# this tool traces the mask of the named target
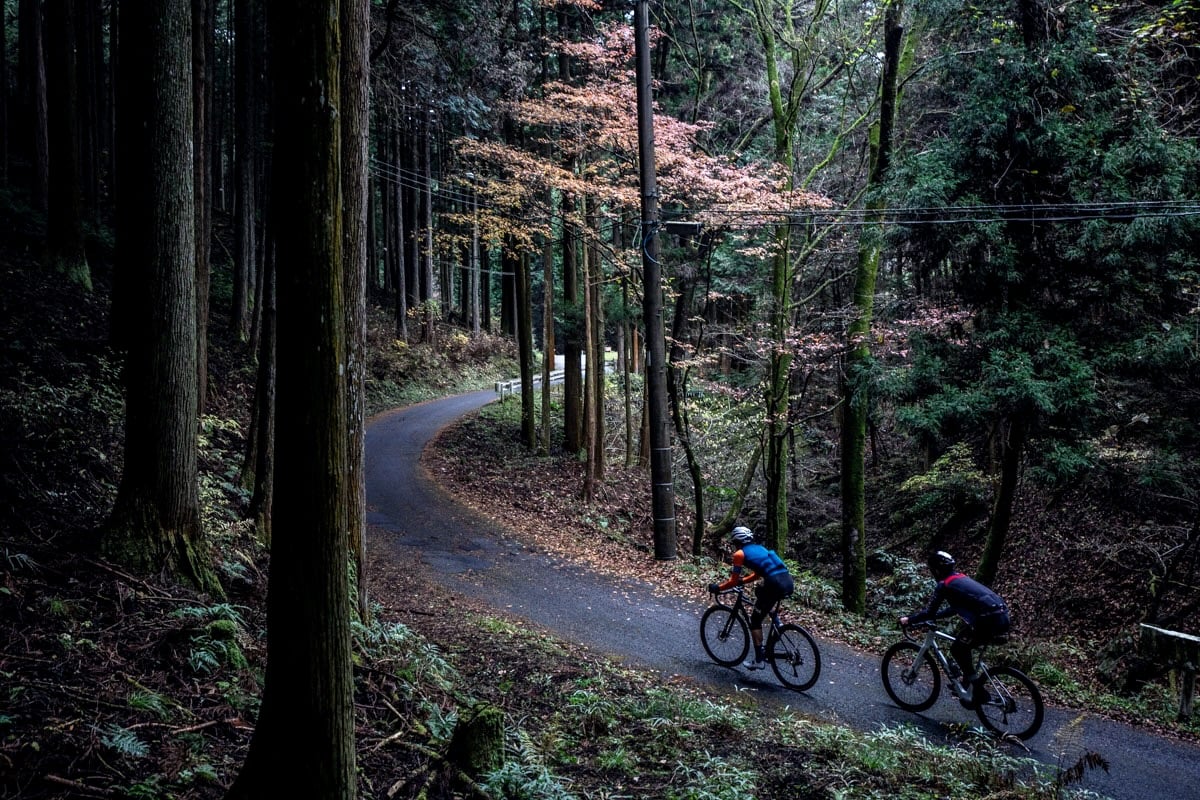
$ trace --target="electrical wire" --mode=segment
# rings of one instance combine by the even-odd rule
[[[764,208],[726,208],[716,207],[692,210],[690,214],[672,215],[672,221],[701,223],[695,217],[703,217],[711,228],[713,219],[720,221],[720,227],[736,230],[751,230],[766,227],[816,225],[838,227],[861,227],[882,224],[902,226],[923,226],[957,224],[991,224],[1000,222],[1047,223],[1076,222],[1096,220],[1123,221],[1152,218],[1182,218],[1200,216],[1200,201],[1103,201],[1070,203],[985,204],[963,206],[905,206],[879,209],[857,208],[817,208],[784,210]],[[474,204],[480,210],[499,211],[498,207],[471,194],[446,187],[453,185],[441,174],[434,176],[439,188],[430,190],[424,174],[372,157],[370,165],[371,174],[406,188],[431,192],[432,196],[447,203]],[[538,214],[538,219],[548,224],[563,217],[551,209],[547,218]]]
[[[784,211],[769,209],[705,209],[702,216],[728,220],[728,227],[747,229],[768,226],[814,224],[851,227],[881,224],[912,226],[956,224],[985,224],[1003,222],[1049,223],[1098,220],[1125,221],[1148,218],[1172,218],[1200,216],[1200,201],[1112,201],[1108,202],[1072,203],[987,204],[966,206],[922,207],[899,207],[879,209],[853,208],[820,208]]]

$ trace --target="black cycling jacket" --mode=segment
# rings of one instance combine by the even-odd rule
[[[1008,611],[1006,605],[1002,598],[988,587],[961,573],[954,573],[939,581],[926,608],[909,616],[909,623],[917,623],[931,619],[938,619],[957,614],[969,625],[974,625],[979,617],[989,614]],[[941,609],[943,603],[949,606],[945,609]]]

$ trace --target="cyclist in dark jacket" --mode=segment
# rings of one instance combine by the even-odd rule
[[[776,552],[754,542],[754,535],[747,527],[738,526],[730,533],[730,541],[739,548],[732,556],[732,575],[721,584],[711,583],[708,588],[711,594],[763,578],[763,584],[756,589],[755,609],[750,620],[754,651],[742,665],[748,669],[763,669],[765,665],[765,649],[763,643],[762,622],[776,602],[791,595],[794,590],[794,582],[786,566]]]
[[[899,619],[900,626],[904,626],[958,614],[963,623],[950,650],[961,671],[963,687],[973,686],[973,700],[977,703],[983,699],[982,677],[975,672],[972,649],[985,645],[1008,632],[1011,624],[1006,602],[996,593],[981,583],[955,570],[956,561],[946,551],[938,551],[929,557],[928,565],[937,583],[926,608]]]

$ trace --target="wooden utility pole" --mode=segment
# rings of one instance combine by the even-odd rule
[[[659,215],[656,183],[650,60],[648,0],[638,0],[635,15],[635,38],[642,224],[642,255],[644,282],[643,312],[648,359],[646,366],[646,399],[649,419],[652,504],[655,558],[659,560],[673,560],[676,556],[675,516],[672,471],[672,456],[667,408],[666,375],[666,353],[664,332],[662,280],[659,258]]]

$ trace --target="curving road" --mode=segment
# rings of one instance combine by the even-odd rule
[[[946,740],[946,723],[974,723],[977,719],[953,700],[941,699],[930,711],[919,715],[900,710],[885,696],[878,674],[880,653],[862,653],[832,642],[820,641],[823,664],[820,682],[808,693],[796,694],[780,687],[769,670],[755,674],[718,667],[707,659],[697,639],[697,623],[703,607],[694,602],[663,600],[637,581],[615,582],[532,549],[507,535],[502,526],[454,503],[418,464],[422,450],[439,429],[496,398],[493,391],[480,391],[383,413],[368,421],[365,470],[368,517],[373,533],[400,565],[418,562],[442,575],[446,587],[521,616],[561,637],[665,673],[687,676],[722,691],[755,691],[765,703],[785,703],[807,715],[840,722],[865,730],[902,723],[918,725],[932,740]],[[1110,763],[1109,773],[1090,771],[1081,786],[1118,800],[1200,800],[1200,747],[1161,737],[1095,716],[1073,712],[1050,708],[1041,732],[1029,743],[1033,756],[1049,764],[1070,765],[1086,751],[1097,752]]]

